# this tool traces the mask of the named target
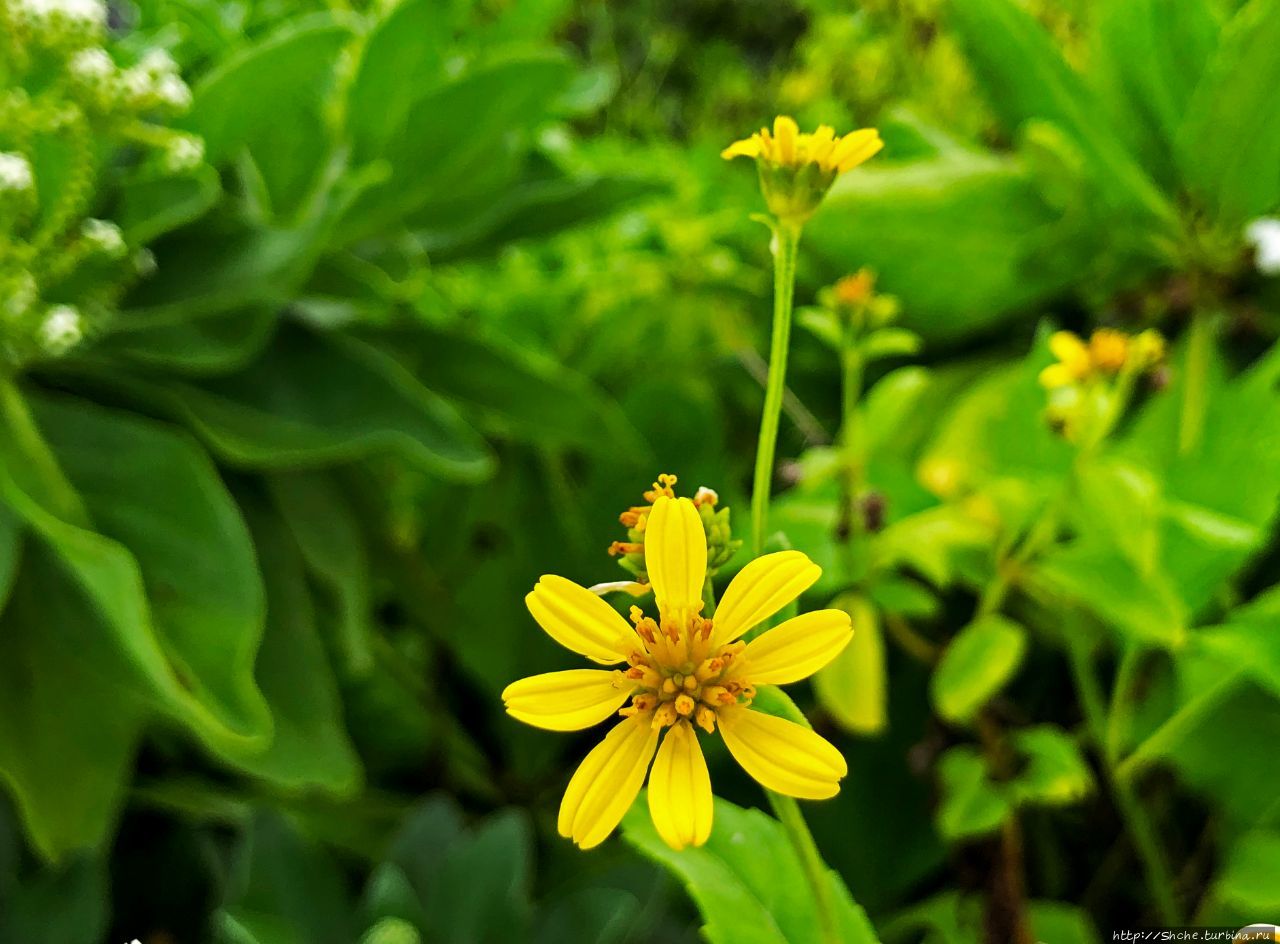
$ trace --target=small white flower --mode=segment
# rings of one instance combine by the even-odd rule
[[[77,33],[99,34],[104,31],[107,23],[107,8],[103,0],[19,0],[17,11],[19,15],[34,25],[46,30],[61,27],[68,28]]]
[[[175,74],[178,70],[177,63],[167,51],[159,48],[152,48],[147,51],[138,62],[137,67],[156,76]]]
[[[112,258],[118,258],[124,254],[126,248],[122,232],[117,225],[109,221],[91,218],[84,221],[81,230],[82,237],[100,252]]]
[[[157,268],[157,264],[154,253],[148,249],[143,248],[136,252],[133,259],[134,267],[138,275],[145,278],[153,274]]]
[[[120,72],[120,86],[126,99],[135,103],[141,103],[152,97],[155,90],[153,78],[147,70],[136,66]]]
[[[45,347],[50,353],[61,354],[79,342],[83,336],[82,317],[75,307],[67,305],[57,305],[50,308],[40,328],[40,337]]]
[[[165,168],[171,173],[180,173],[197,168],[203,159],[204,151],[203,140],[197,136],[185,134],[176,134],[168,141],[163,158]]]
[[[68,69],[73,78],[86,85],[97,85],[109,81],[116,71],[115,65],[109,54],[103,48],[92,47],[79,51],[69,62]]]
[[[3,302],[3,313],[10,317],[19,317],[27,312],[37,300],[38,294],[38,286],[33,276],[28,272],[24,271],[19,274],[7,288],[7,294]]]
[[[1255,248],[1255,266],[1261,274],[1269,276],[1280,275],[1280,219],[1266,217],[1254,220],[1245,228],[1245,240]]]
[[[189,88],[183,80],[175,74],[167,74],[159,78],[154,90],[157,97],[162,103],[178,110],[185,110],[190,106],[192,99],[192,94]]]
[[[30,191],[34,185],[33,171],[30,163],[25,156],[11,152],[0,152],[0,192],[23,192]]]

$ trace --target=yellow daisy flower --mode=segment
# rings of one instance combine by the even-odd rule
[[[838,137],[831,126],[820,125],[814,133],[801,133],[795,120],[787,116],[777,116],[771,133],[767,127],[748,138],[735,142],[720,153],[724,160],[742,156],[756,159],[763,192],[770,209],[779,219],[802,222],[813,213],[838,175],[856,167],[874,156],[883,146],[877,130],[869,127]]]
[[[798,798],[819,799],[835,796],[848,767],[836,747],[806,727],[750,708],[758,684],[789,684],[811,675],[837,656],[853,635],[848,614],[837,609],[811,612],[786,621],[746,644],[739,637],[789,604],[818,579],[822,570],[798,550],[768,554],[751,562],[731,581],[712,620],[702,616],[702,589],[708,564],[704,527],[692,500],[660,495],[649,510],[645,538],[646,565],[659,612],[657,621],[632,606],[630,624],[596,594],[560,576],[544,575],[525,600],[537,623],[557,642],[599,664],[627,669],[573,669],[533,676],[512,683],[502,694],[508,712],[518,720],[556,732],[585,729],[617,713],[623,717],[585,758],[567,785],[558,816],[559,833],[585,849],[600,844],[613,830],[634,801],[648,773],[648,805],[657,832],[675,849],[704,844],[712,828],[712,790],[698,735],[719,730],[731,754],[752,777],[771,790]]]
[[[1094,367],[1101,372],[1113,374],[1117,373],[1124,367],[1129,355],[1129,337],[1122,332],[1108,328],[1101,328],[1094,331],[1089,341],[1089,357]]]

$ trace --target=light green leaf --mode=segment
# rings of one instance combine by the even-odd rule
[[[941,717],[954,723],[966,723],[972,720],[983,706],[1006,685],[1020,666],[1026,647],[1026,633],[1021,626],[997,614],[980,617],[963,628],[949,643],[933,673],[930,687],[933,704]]]
[[[709,841],[703,847],[674,851],[656,834],[644,800],[638,801],[623,819],[623,836],[634,848],[676,874],[683,882],[702,915],[704,936],[712,944],[808,944],[821,939],[813,896],[794,851],[778,822],[757,810],[743,809],[716,797],[714,812],[714,827]],[[874,944],[878,939],[863,911],[851,899],[835,873],[827,872],[837,907],[842,944]]]
[[[1280,889],[1274,878],[1280,874],[1280,831],[1259,829],[1244,834],[1233,843],[1215,883],[1212,895],[1217,899],[1242,909],[1274,912],[1280,908]]]
[[[868,452],[873,454],[892,441],[893,437],[898,435],[907,416],[917,409],[921,399],[928,393],[932,384],[932,375],[924,368],[911,366],[899,368],[883,376],[865,397],[862,404],[865,420],[864,430]]]
[[[1070,805],[1079,801],[1091,793],[1094,787],[1093,776],[1076,743],[1065,731],[1053,725],[1041,725],[1016,731],[1013,736],[1014,747],[1026,763],[1010,785],[1013,798],[1020,804],[1040,804],[1052,806]]]
[[[903,328],[889,327],[873,331],[862,341],[862,354],[869,361],[892,357],[914,356],[922,349],[922,339],[914,332]]]
[[[842,727],[856,734],[876,735],[882,732],[888,723],[888,684],[885,647],[878,617],[874,606],[862,596],[847,594],[834,601],[832,606],[847,610],[852,620],[854,634],[849,643],[835,659],[815,675],[813,685],[819,702]]]
[[[950,748],[942,757],[938,766],[942,799],[936,815],[939,832],[948,842],[960,842],[990,834],[998,829],[1013,809],[1004,787],[988,779],[985,762],[975,748],[964,746]]]
[[[1178,136],[1178,155],[1183,174],[1225,228],[1235,227],[1280,205],[1280,116],[1274,106],[1274,91],[1280,84],[1280,58],[1274,54],[1280,43],[1280,3],[1275,0],[1250,0],[1225,27],[1217,50],[1196,89]]]

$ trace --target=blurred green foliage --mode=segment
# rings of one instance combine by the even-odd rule
[[[619,840],[585,855],[554,835],[554,807],[589,738],[551,738],[504,717],[497,694],[516,676],[565,667],[519,602],[542,572],[591,583],[625,577],[603,552],[657,470],[716,489],[744,527],[767,330],[768,250],[751,175],[721,162],[718,149],[784,111],[811,125],[879,126],[885,154],[839,182],[805,233],[790,384],[771,532],[826,568],[806,605],[849,608],[858,639],[800,698],[814,725],[841,745],[852,772],[836,800],[806,806],[852,941],[989,941],[1015,826],[1027,917],[1041,940],[1093,942],[1112,924],[1254,921],[1279,907],[1280,643],[1275,510],[1280,491],[1280,278],[1249,223],[1280,210],[1280,4],[1273,0],[827,0],[589,3],[566,0],[413,0],[337,3],[0,0],[0,880],[0,941],[287,944],[531,941],[808,942],[815,933],[798,866],[754,788],[715,753],[718,828],[705,849],[672,854],[637,811]],[[1172,341],[1169,368],[1095,451],[1077,452],[1050,428],[1039,383],[1050,325],[1086,328],[1161,329]],[[839,442],[841,372],[818,289],[864,266],[899,306],[899,323],[864,343],[860,490],[849,496]]]

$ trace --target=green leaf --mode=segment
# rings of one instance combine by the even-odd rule
[[[870,361],[891,357],[904,357],[918,354],[922,346],[922,340],[916,333],[903,328],[889,327],[873,331],[862,341],[862,356]]]
[[[641,917],[641,906],[635,895],[628,891],[608,888],[587,888],[572,893],[546,908],[539,922],[534,944],[562,944],[569,941],[584,944],[623,944],[628,940]]]
[[[242,368],[261,352],[270,341],[276,322],[275,313],[269,310],[241,309],[232,314],[120,332],[107,337],[95,347],[95,355],[119,356],[145,368],[190,375],[207,375],[224,373]]]
[[[240,498],[252,531],[267,591],[266,627],[256,665],[256,679],[271,709],[275,732],[266,751],[236,757],[238,766],[285,789],[320,788],[340,796],[355,794],[362,782],[361,764],[346,734],[338,688],[316,626],[314,608],[306,586],[303,559],[287,528],[268,510],[264,502],[245,495]]]
[[[950,6],[950,19],[968,54],[968,61],[1006,127],[1013,132],[1031,120],[1049,121],[1071,135],[1087,159],[1097,196],[1110,211],[1139,212],[1147,222],[1171,227],[1175,220],[1172,208],[1121,143],[1121,138],[1102,117],[1105,113],[1080,76],[1066,63],[1052,38],[1030,13],[1009,0],[956,0]]]
[[[193,104],[182,125],[204,139],[206,159],[212,164],[225,164],[246,149],[277,213],[290,213],[299,208],[316,184],[330,150],[322,107],[331,86],[337,54],[350,39],[350,30],[326,13],[296,19],[258,43],[244,47],[218,65],[193,90]]]
[[[216,171],[210,166],[202,165],[191,174],[184,176],[145,177],[125,182],[121,188],[118,205],[111,216],[120,227],[129,245],[142,245],[201,216],[216,203],[221,193],[221,185]]]
[[[124,799],[146,709],[124,679],[113,677],[110,661],[101,659],[105,639],[111,634],[88,598],[62,578],[52,554],[38,542],[32,542],[24,556],[22,574],[0,623],[5,655],[0,661],[0,779],[8,787],[33,848],[46,859],[60,861],[73,851],[100,847],[107,840]]]
[[[1235,611],[1223,625],[1195,630],[1188,638],[1189,650],[1207,655],[1218,663],[1223,671],[1240,668],[1259,685],[1280,700],[1280,633],[1275,632],[1280,618],[1280,591],[1273,589],[1248,606]]]
[[[1107,106],[1116,129],[1128,139],[1131,150],[1140,155],[1144,166],[1151,169],[1168,191],[1177,188],[1176,138],[1193,93],[1218,40],[1219,25],[1206,0],[1108,0],[1098,5],[1095,22],[1095,53],[1089,66],[1096,75],[1102,103]]]
[[[1259,829],[1244,834],[1233,843],[1215,883],[1212,894],[1216,899],[1243,909],[1275,912],[1280,906],[1280,890],[1274,878],[1280,874],[1280,831]]]
[[[891,442],[901,429],[905,420],[918,406],[922,397],[926,395],[932,385],[932,377],[927,369],[912,366],[899,368],[887,374],[879,380],[863,400],[862,407],[865,419],[865,433],[868,452],[874,453]]]
[[[1013,798],[1020,804],[1039,804],[1053,806],[1071,805],[1089,795],[1094,787],[1093,776],[1076,743],[1066,732],[1053,725],[1041,725],[1016,731],[1013,736],[1014,747],[1022,757],[1025,764],[1010,785]]]
[[[215,737],[225,729],[232,741],[264,739],[269,728],[262,696],[253,682],[252,669],[262,631],[264,596],[247,530],[209,458],[187,436],[163,424],[68,398],[39,398],[32,401],[33,411],[64,471],[82,497],[99,534],[129,551],[141,574],[152,624],[187,700],[208,716],[206,726]],[[123,634],[141,633],[140,628],[123,622],[116,630]]]
[[[541,446],[575,446],[616,457],[630,454],[631,462],[646,461],[649,447],[615,401],[579,373],[497,338],[484,338],[424,326],[385,338],[388,349],[436,392],[478,411],[497,433]]]
[[[5,505],[0,502],[0,613],[2,613],[8,600],[17,576],[22,551],[23,535],[19,518]]]
[[[230,944],[246,940],[255,944],[349,944],[357,938],[342,874],[333,859],[315,843],[297,834],[279,814],[263,812],[255,816],[241,844],[233,872],[224,923],[224,940]]]
[[[406,112],[403,123],[373,151],[367,142],[352,153],[354,162],[385,162],[390,176],[357,199],[340,230],[348,242],[380,234],[390,225],[430,203],[456,199],[479,185],[489,186],[494,175],[505,175],[511,158],[504,144],[511,135],[531,130],[544,119],[556,95],[567,83],[572,73],[567,61],[559,55],[532,54],[480,67],[418,98]],[[442,135],[440,129],[449,129],[454,133]]]
[[[0,892],[0,940],[20,942],[24,944],[83,944],[88,941],[102,940],[107,931],[109,893],[106,870],[99,860],[85,858],[68,864],[65,868],[41,871],[5,895]]]
[[[655,833],[645,802],[637,802],[623,819],[623,838],[648,857],[676,874],[683,882],[703,917],[702,933],[711,944],[808,944],[821,939],[813,896],[798,859],[780,824],[757,810],[743,809],[716,797],[713,832],[705,846],[675,852]],[[863,911],[851,900],[843,884],[835,874],[828,871],[843,944],[872,944],[878,940]]]
[[[1007,684],[1020,666],[1026,647],[1026,633],[1021,626],[995,614],[977,618],[961,630],[949,643],[933,673],[930,686],[933,703],[940,716],[954,723],[966,723],[972,720],[984,705]]]
[[[358,68],[349,88],[347,103],[347,126],[357,154],[376,155],[383,151],[396,133],[405,125],[415,102],[429,92],[443,77],[443,61],[451,23],[436,0],[406,0],[391,8],[368,35],[361,54]]]
[[[426,912],[431,941],[441,944],[505,944],[511,940],[526,940],[531,920],[530,888],[532,880],[532,839],[530,826],[523,811],[511,810],[492,815],[469,836],[451,844],[443,859],[428,898]]]
[[[1280,42],[1280,2],[1276,0],[1250,0],[1225,27],[1220,44],[1194,94],[1178,136],[1178,161],[1186,179],[1225,228],[1237,226],[1280,205],[1280,116],[1274,106],[1274,91],[1280,84],[1280,58],[1274,54]]]
[[[957,154],[894,165],[870,166],[840,178],[807,228],[806,250],[821,260],[823,277],[827,282],[864,265],[877,272],[878,284],[902,301],[904,325],[930,340],[955,338],[1008,321],[1028,308],[1065,290],[1078,274],[1079,262],[1060,243],[1053,230],[1059,216],[1040,196],[1028,170],[1019,160],[962,152]]]
[[[960,842],[980,837],[996,831],[1011,813],[1012,805],[1004,787],[988,779],[985,762],[975,748],[959,746],[950,749],[943,755],[938,765],[942,799],[936,815],[939,832],[948,842]]]
[[[331,463],[385,450],[394,450],[426,471],[471,482],[488,474],[492,462],[487,445],[444,400],[419,385],[400,364],[361,341],[291,325],[282,327],[267,352],[241,372],[199,384],[158,377],[112,373],[100,380],[187,424],[230,463],[261,468],[286,468]]]
[[[850,642],[834,660],[815,675],[813,684],[819,702],[842,727],[856,734],[876,735],[883,731],[888,722],[888,685],[885,648],[879,621],[874,606],[863,597],[850,594],[839,598],[831,604],[848,612],[852,620],[854,635]]]
[[[338,642],[348,670],[358,676],[367,673],[373,662],[370,619],[369,563],[361,528],[354,511],[335,483],[320,471],[271,474],[266,480],[275,505],[287,524],[311,573],[321,582],[337,601]]]

